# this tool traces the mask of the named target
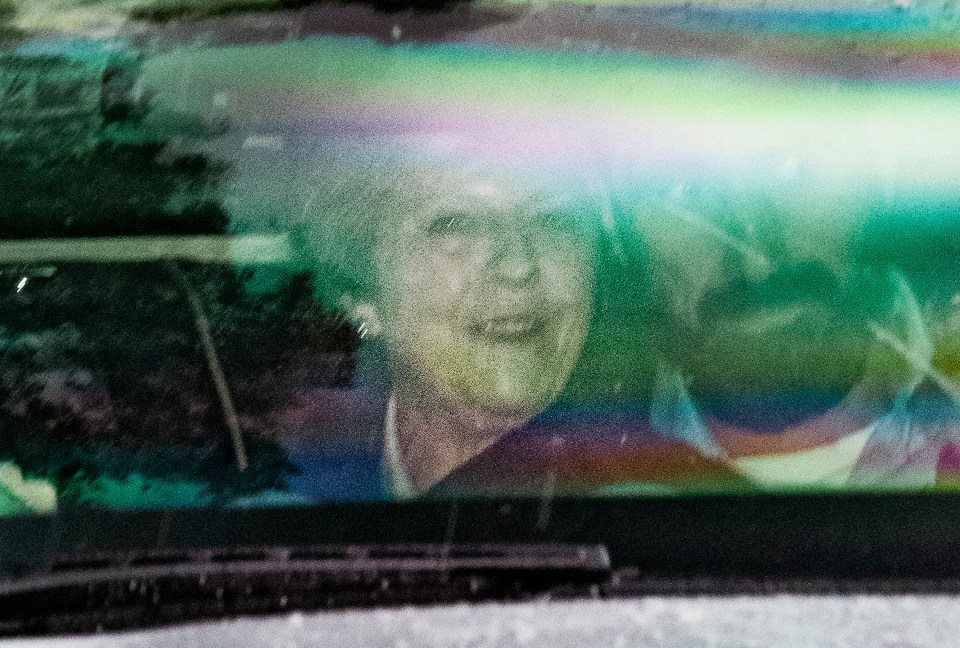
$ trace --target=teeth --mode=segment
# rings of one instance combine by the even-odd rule
[[[481,328],[483,334],[488,336],[505,337],[521,336],[530,333],[534,328],[534,324],[533,320],[524,319],[520,320],[496,320],[486,322]]]

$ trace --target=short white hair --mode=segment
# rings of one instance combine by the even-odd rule
[[[588,227],[602,228],[609,217],[610,197],[601,185],[583,178],[552,176],[534,171],[510,171],[490,165],[414,157],[409,155],[363,150],[324,155],[320,160],[299,221],[295,227],[297,247],[302,260],[313,272],[317,295],[326,305],[336,308],[344,294],[363,299],[376,295],[378,289],[376,255],[379,244],[399,223],[398,215],[417,210],[457,210],[462,188],[469,181],[485,177],[530,180],[521,184],[533,187],[531,207],[537,209],[576,209]]]

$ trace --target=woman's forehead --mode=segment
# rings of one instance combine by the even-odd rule
[[[557,208],[584,202],[588,188],[572,178],[541,173],[537,174],[526,172],[522,169],[431,167],[410,173],[405,179],[402,174],[396,192],[398,198],[404,202],[417,201],[421,210],[482,209],[535,210]]]

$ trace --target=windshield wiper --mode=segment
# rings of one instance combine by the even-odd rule
[[[182,551],[157,550],[66,554],[42,571],[0,579],[0,635],[68,633],[126,629],[195,620],[292,611],[488,600],[521,600],[541,594],[574,595],[595,590],[608,579],[612,563],[604,545],[496,544],[385,544],[255,548],[247,547]]]

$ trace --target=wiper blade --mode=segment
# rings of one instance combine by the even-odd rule
[[[116,630],[230,616],[292,611],[488,600],[521,600],[544,593],[572,594],[591,591],[608,579],[612,563],[604,545],[553,544],[392,544],[210,549],[194,551],[150,551],[63,555],[47,570],[0,579],[0,635],[91,632],[106,629]]]

